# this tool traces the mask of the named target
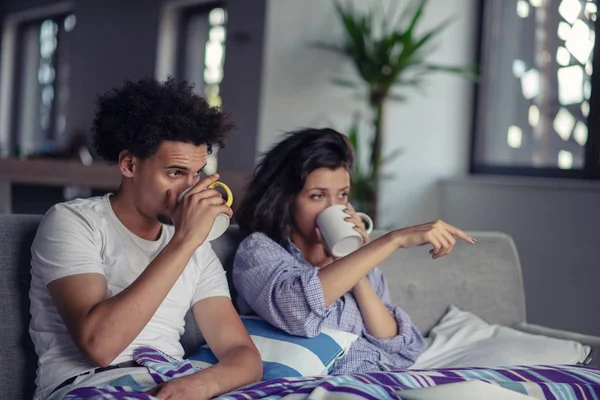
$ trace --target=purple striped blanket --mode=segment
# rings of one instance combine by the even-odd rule
[[[495,384],[505,388],[526,394],[538,399],[591,399],[598,400],[600,396],[600,369],[578,365],[562,366],[518,366],[502,368],[480,368],[398,371],[345,375],[278,379],[249,385],[218,397],[219,400],[232,400],[265,399],[278,400],[283,398],[296,400],[305,399],[317,400],[326,399],[370,399],[374,400],[389,399],[402,399],[395,393],[402,389],[417,388],[470,380],[479,380]],[[135,358],[138,363],[148,368],[154,382],[159,383],[200,370],[189,361],[176,360],[152,348],[140,348],[135,353]],[[134,380],[130,379],[128,385],[113,385],[109,383],[101,387],[80,387],[73,390],[65,397],[70,400],[119,400],[132,399],[155,400],[155,398],[142,393],[152,388],[136,384]]]

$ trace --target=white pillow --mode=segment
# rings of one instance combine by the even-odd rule
[[[576,364],[584,361],[590,351],[590,347],[573,341],[564,340],[526,333],[502,326],[489,324],[474,314],[460,309],[453,305],[442,319],[431,331],[427,339],[428,347],[416,361],[411,369],[453,368],[474,367],[495,367],[517,365],[543,365]]]

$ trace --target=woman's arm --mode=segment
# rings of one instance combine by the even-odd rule
[[[398,323],[377,294],[366,277],[363,277],[352,290],[360,309],[363,320],[368,331],[372,336],[378,339],[394,337],[398,335]]]
[[[396,359],[399,365],[405,365],[407,361],[414,362],[418,356],[422,353],[424,346],[424,341],[420,332],[413,322],[408,314],[399,307],[392,304],[388,287],[384,276],[380,269],[376,268],[368,275],[368,282],[381,302],[395,321],[398,331],[396,336],[387,338],[383,337],[375,337],[368,327],[365,332],[365,336],[367,340],[376,346],[384,350]]]
[[[433,247],[430,252],[434,259],[444,256],[450,253],[456,242],[456,237],[474,245],[474,240],[465,234],[462,230],[438,220],[438,221],[392,231],[347,256],[337,260],[319,271],[318,276],[322,286],[325,300],[325,305],[329,306],[351,289],[374,268],[392,254],[397,249],[429,244]]]
[[[394,232],[390,232],[347,256],[337,260],[330,264],[325,268],[319,269],[318,276],[323,290],[325,305],[329,306],[351,289],[374,268],[401,246],[400,237]]]

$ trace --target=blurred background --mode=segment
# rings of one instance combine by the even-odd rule
[[[210,165],[234,191],[238,200],[257,160],[284,132],[304,127],[331,127],[349,135],[358,154],[353,199],[362,209],[376,215],[379,228],[396,228],[440,218],[465,229],[501,231],[513,236],[522,259],[530,323],[600,335],[600,266],[596,256],[600,241],[600,107],[598,93],[600,74],[594,68],[600,50],[595,44],[597,0],[339,0],[124,0],[1,0],[0,7],[0,213],[44,213],[57,202],[115,191],[120,179],[118,170],[99,161],[89,146],[95,96],[129,79],[153,76],[162,80],[169,75],[194,82],[197,93],[231,111],[241,126],[225,148],[212,157]]]

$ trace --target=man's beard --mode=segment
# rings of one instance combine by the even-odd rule
[[[172,226],[173,225],[174,225],[170,216],[162,214],[159,214],[157,218],[161,223]]]

